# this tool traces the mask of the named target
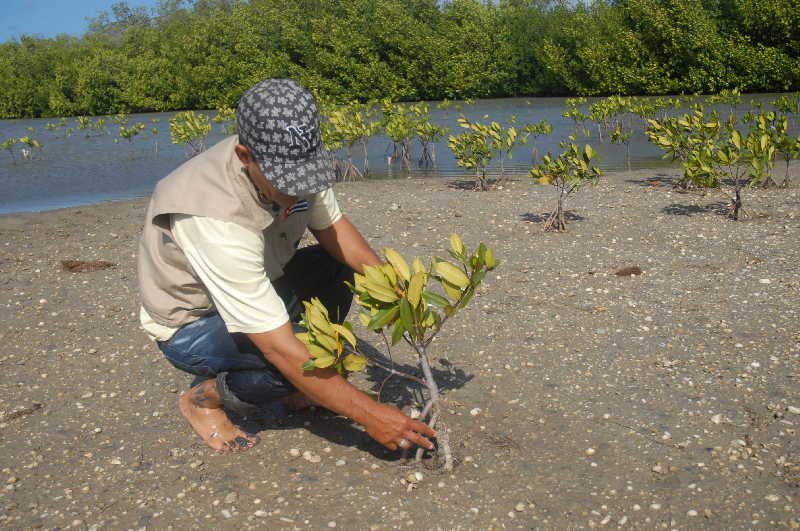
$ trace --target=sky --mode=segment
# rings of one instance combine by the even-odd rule
[[[102,11],[110,11],[111,6],[118,0],[0,0],[0,42],[4,42],[24,34],[48,38],[63,33],[75,36],[80,36],[86,31],[88,24],[88,18],[94,18]],[[128,0],[128,5],[132,8],[140,6],[150,8],[157,6],[158,0]]]

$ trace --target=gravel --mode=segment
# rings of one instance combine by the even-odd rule
[[[543,233],[543,217],[555,203],[554,190],[525,181],[511,181],[501,190],[479,193],[460,181],[414,180],[345,183],[336,188],[341,206],[376,249],[392,246],[408,257],[446,256],[449,234],[457,231],[471,248],[483,241],[493,247],[501,266],[489,275],[470,306],[451,321],[430,348],[445,400],[443,413],[457,465],[452,473],[443,472],[434,458],[417,467],[402,464],[399,454],[383,450],[357,425],[319,409],[262,422],[258,447],[241,454],[216,454],[202,444],[176,411],[177,391],[188,388],[191,378],[173,369],[139,329],[135,257],[146,200],[133,200],[39,213],[0,216],[0,369],[0,528],[165,529],[443,528],[755,528],[799,526],[800,448],[800,309],[800,192],[796,186],[787,190],[747,190],[743,199],[752,216],[742,223],[725,220],[719,195],[677,192],[667,183],[678,173],[672,168],[609,175],[600,185],[569,198],[568,233]],[[409,411],[420,406],[406,380],[395,378],[384,384],[382,398]],[[113,268],[75,273],[62,270],[60,260],[111,260]],[[374,367],[350,380],[363,389],[378,391],[387,373]],[[410,367],[414,360],[408,348],[393,351],[394,363]],[[382,340],[357,325],[358,336],[379,351]],[[643,274],[615,275],[621,268],[639,267]],[[421,472],[423,480],[407,482],[408,472]]]

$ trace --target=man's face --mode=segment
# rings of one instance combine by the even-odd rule
[[[283,208],[287,208],[293,205],[297,202],[297,197],[284,194],[275,188],[263,173],[248,149],[242,145],[236,145],[235,151],[239,159],[253,183],[265,197],[277,203]]]

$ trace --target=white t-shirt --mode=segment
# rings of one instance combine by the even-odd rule
[[[289,320],[285,306],[271,282],[277,279],[269,277],[282,269],[267,242],[264,233],[255,232],[235,223],[205,217],[173,214],[171,218],[171,229],[173,237],[207,290],[216,310],[230,332],[256,333],[269,331],[279,327]],[[318,194],[311,209],[308,226],[314,230],[321,230],[329,227],[342,217],[332,188]],[[167,341],[178,330],[156,323],[142,306],[140,310],[141,325],[153,340]]]

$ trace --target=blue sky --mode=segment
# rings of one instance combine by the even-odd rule
[[[94,18],[102,11],[110,11],[110,7],[118,0],[0,0],[0,42],[4,42],[24,34],[43,37],[53,37],[62,33],[79,36],[84,33],[88,25],[87,18]],[[128,4],[131,8],[140,6],[151,8],[157,6],[158,0],[128,0]]]

